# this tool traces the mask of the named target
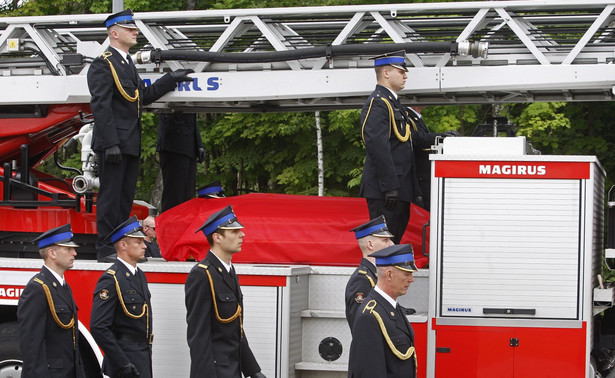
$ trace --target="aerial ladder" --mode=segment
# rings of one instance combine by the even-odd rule
[[[613,24],[615,1],[548,1],[504,1],[249,9],[207,10],[136,13],[135,18],[140,32],[139,43],[133,50],[141,63],[137,66],[143,79],[154,80],[164,71],[180,68],[193,68],[196,81],[164,97],[151,108],[160,110],[181,109],[203,112],[230,112],[320,110],[360,107],[375,83],[370,58],[385,49],[406,49],[410,70],[408,83],[402,94],[405,102],[419,104],[490,103],[547,101],[612,101],[615,77],[611,65],[615,56]],[[89,63],[106,48],[105,14],[0,18],[0,84],[5,90],[0,95],[0,105],[88,103],[89,99],[86,80]],[[428,50],[420,45],[452,43],[452,47]],[[321,56],[308,55],[318,49]]]

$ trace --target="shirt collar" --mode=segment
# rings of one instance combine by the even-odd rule
[[[227,264],[221,259],[212,251],[212,254],[219,260],[226,270],[229,274],[232,266],[231,264]]]
[[[50,271],[60,284],[60,285],[64,285],[64,277],[59,275],[59,274],[52,269],[48,266],[44,264],[45,267]]]
[[[132,265],[123,260],[119,257],[117,257],[117,260],[123,263],[129,270],[133,275],[136,275],[137,268],[132,266]]]
[[[398,95],[391,89],[385,86],[382,86],[385,88],[391,92],[391,93],[394,97],[396,100],[398,97]]]
[[[396,300],[395,300],[392,298],[381,289],[377,286],[376,286],[372,289],[374,290],[385,298],[393,307],[394,308],[396,308],[397,304]]]
[[[123,59],[127,61],[127,57],[128,55],[127,53],[120,50],[112,46],[109,46],[118,52],[123,58]]]
[[[408,109],[414,113],[418,118],[422,118],[422,115],[410,107],[406,108]]]

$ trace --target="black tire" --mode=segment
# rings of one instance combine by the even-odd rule
[[[22,356],[19,343],[18,326],[17,322],[7,322],[3,323],[0,323],[0,376],[6,376],[19,377],[21,376]]]

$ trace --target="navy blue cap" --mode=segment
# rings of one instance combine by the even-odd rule
[[[202,231],[207,237],[219,229],[241,229],[245,227],[240,223],[238,221],[230,205],[229,205],[221,210],[211,215],[203,225],[195,232]]]
[[[33,241],[38,243],[38,248],[42,249],[52,245],[55,245],[69,247],[80,247],[73,240],[73,235],[70,224],[67,224],[62,226],[51,229],[45,232],[39,236],[35,239]]]
[[[133,13],[131,9],[127,9],[120,12],[115,13],[107,17],[105,21],[105,26],[108,28],[114,25],[118,25],[124,27],[134,29],[138,29],[133,19]]]
[[[217,180],[197,190],[197,196],[200,198],[221,198],[225,197],[220,180]]]
[[[375,67],[387,65],[390,65],[406,72],[408,71],[405,61],[405,51],[402,50],[394,52],[388,53],[371,58],[374,60],[374,65]]]
[[[375,218],[366,223],[352,229],[351,232],[355,232],[356,239],[360,239],[370,235],[378,237],[387,238],[391,238],[394,236],[389,231],[385,219],[386,218],[382,215]]]
[[[145,238],[146,236],[142,231],[142,227],[136,216],[133,216],[115,228],[107,238],[110,238],[111,243],[114,243],[124,237]]]
[[[382,266],[394,266],[405,271],[413,272],[418,270],[414,262],[413,249],[410,244],[399,244],[390,246],[370,254],[369,256],[375,258],[375,263],[377,267]]]

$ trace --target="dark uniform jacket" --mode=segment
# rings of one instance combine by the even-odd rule
[[[119,145],[122,154],[139,156],[141,145],[141,120],[142,106],[150,104],[176,87],[176,82],[168,73],[147,88],[138,75],[135,66],[127,64],[122,56],[116,49],[109,47],[104,54],[96,58],[91,65],[87,74],[88,84],[91,96],[91,108],[95,122],[93,133],[92,149],[97,152],[101,152],[114,145]],[[139,100],[131,102],[122,94],[116,83],[108,61],[112,63],[119,82],[127,95],[134,98],[136,89],[139,89]],[[107,59],[102,57],[107,55]]]
[[[376,284],[377,282],[377,274],[375,265],[365,258],[363,258],[360,263],[360,264],[351,276],[346,286],[345,296],[346,310],[346,318],[351,330],[356,312],[361,304],[362,304],[365,298]]]
[[[401,201],[413,202],[413,175],[414,157],[412,147],[412,135],[408,135],[407,127],[409,123],[405,112],[390,90],[378,84],[363,107],[360,119],[362,127],[362,136],[366,151],[366,157],[361,181],[360,196],[367,198],[384,199],[384,193],[391,190],[399,190]],[[402,142],[395,133],[395,127],[401,137],[407,137],[406,141]]]
[[[408,358],[404,360],[395,355],[387,342],[374,312],[379,315],[396,350],[405,355],[409,348],[414,346],[414,333],[406,317],[402,315],[400,306],[394,307],[376,291],[372,290],[356,313],[352,331],[353,338],[350,349],[349,362],[349,378],[416,378],[416,354],[414,353]]]
[[[191,360],[190,377],[227,378],[241,378],[242,373],[247,377],[261,370],[250,348],[241,324],[243,317],[243,296],[236,276],[231,276],[213,252],[209,251],[208,255],[191,269],[185,284],[185,299],[187,311],[187,331]],[[242,314],[226,324],[221,322],[217,319],[214,307],[214,300],[217,306],[218,316],[222,319],[228,319],[233,317],[240,305]],[[212,289],[207,272],[210,274],[216,298],[212,298]]]
[[[74,301],[70,287],[61,285],[47,267],[43,267],[27,284],[19,299],[17,314],[19,326],[19,335],[23,361],[21,377],[26,378],[61,377],[85,377],[84,368],[80,357],[78,345],[78,330],[77,307]],[[54,308],[50,309],[43,284],[47,286],[52,299]],[[66,328],[66,330],[53,319],[52,311],[56,313],[59,320]],[[68,327],[71,323],[74,318],[73,326]]]
[[[407,110],[407,114],[412,123],[413,139],[416,167],[416,174],[423,201],[423,207],[429,211],[431,168],[431,163],[429,159],[430,151],[430,147],[434,144],[437,136],[443,136],[445,133],[439,133],[431,132],[422,119],[413,110]]]
[[[156,150],[170,152],[187,156],[191,158],[197,158],[199,148],[203,148],[203,144],[200,132],[198,127],[196,114],[192,113],[164,113],[159,115],[158,136]]]
[[[140,378],[152,377],[151,356],[152,314],[150,301],[151,295],[149,291],[145,274],[139,269],[134,276],[122,261],[117,261],[102,274],[97,283],[94,293],[90,329],[92,335],[105,354],[103,365],[104,372],[111,377],[115,377],[118,369],[130,363],[134,364],[140,373]],[[115,276],[121,292],[117,294]]]

